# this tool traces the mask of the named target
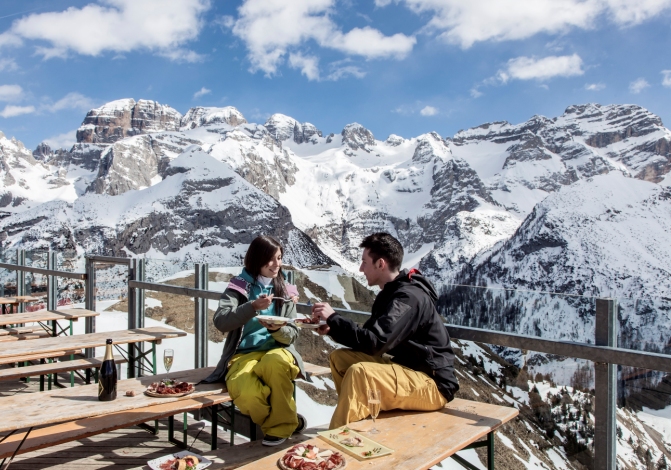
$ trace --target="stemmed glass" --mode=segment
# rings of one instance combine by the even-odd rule
[[[367,396],[368,394],[368,406],[371,416],[373,420],[373,428],[369,432],[372,434],[376,434],[381,432],[375,428],[375,420],[379,413],[380,409],[381,401],[380,394],[380,390],[374,389],[368,389]]]
[[[174,357],[174,350],[172,349],[165,349],[164,352],[164,366],[166,370],[168,374],[172,366]]]

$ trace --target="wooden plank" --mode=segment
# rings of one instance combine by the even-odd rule
[[[42,300],[47,298],[45,297],[24,296],[13,296],[12,298],[16,299],[17,301],[21,303],[25,303],[37,301]]]
[[[7,369],[0,369],[0,381],[15,380],[27,377],[36,377],[36,376],[80,370],[90,368],[99,368],[103,361],[104,357],[97,357],[99,358],[83,359],[67,360],[59,362],[40,364],[22,367]],[[127,362],[123,356],[115,355],[114,360],[116,364],[119,364]]]
[[[16,299],[12,297],[0,297],[0,304],[9,305],[18,305],[19,303],[20,302]]]
[[[41,331],[29,332],[18,334],[0,336],[0,343],[14,342],[18,341],[27,340],[31,340],[44,338],[51,337],[51,334],[48,332],[43,330]]]
[[[312,439],[306,442],[317,446],[321,449],[332,449],[346,454],[348,470],[427,469],[481,438],[518,415],[518,409],[460,399],[455,399],[442,410],[434,412],[413,412],[396,410],[388,412],[382,412],[376,422],[376,426],[380,433],[370,437],[377,442],[394,450],[394,454],[370,460],[359,461],[321,439]],[[219,469],[239,468],[246,470],[265,470],[276,467],[278,459],[284,454],[285,449],[240,467],[238,462],[212,468]],[[351,429],[365,434],[372,426],[372,420],[363,420],[349,425]],[[221,452],[221,457],[226,463],[226,455]]]
[[[161,378],[168,378],[197,383],[209,375],[215,368],[205,368],[119,381],[117,386],[118,398],[113,401],[103,402],[98,400],[98,384],[93,384],[41,392],[37,401],[34,394],[24,394],[4,397],[0,398],[0,407],[3,411],[0,423],[0,432],[11,431],[17,429],[25,429],[30,427],[71,421],[83,418],[104,415],[188,399],[195,399],[225,392],[225,385],[221,383],[196,385],[195,392],[185,397],[171,397],[161,398],[149,397],[143,393],[147,386]],[[125,397],[124,393],[129,390],[135,391],[136,397]]]
[[[83,353],[81,349],[76,349],[72,350],[53,351],[49,353],[45,353],[28,355],[21,356],[3,357],[5,358],[0,357],[0,365],[7,364],[13,364],[13,363],[30,361],[43,359],[56,358],[63,356],[66,356]]]
[[[4,326],[12,324],[43,322],[54,320],[77,320],[78,318],[91,317],[101,315],[97,312],[84,309],[67,308],[54,311],[40,310],[33,312],[17,313],[9,315],[0,316],[0,326]]]
[[[15,335],[27,333],[31,333],[37,330],[45,331],[38,325],[36,326],[13,327],[5,328],[0,328],[0,336]]]
[[[316,365],[311,363],[305,362],[304,365],[305,370],[311,375],[316,376],[320,376],[330,374],[331,372],[330,368]]]
[[[211,393],[210,395],[197,398],[187,397],[181,400],[144,407],[128,411],[119,412],[93,417],[33,430],[29,435],[19,452],[21,454],[87,437],[149,421],[168,417],[180,413],[194,410],[230,401],[229,393]],[[24,431],[12,435],[0,444],[0,459],[6,458],[12,454],[25,435]],[[91,449],[87,449],[86,453],[91,453]],[[120,396],[116,401],[124,399]]]
[[[114,344],[122,344],[158,341],[163,339],[186,336],[185,332],[161,326],[146,328],[67,336],[51,337],[9,344],[0,342],[0,358],[10,358],[14,356],[49,354],[55,351],[100,347],[106,345],[106,339],[111,338]]]

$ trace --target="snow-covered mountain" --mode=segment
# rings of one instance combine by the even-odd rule
[[[313,125],[276,113],[263,124],[249,123],[236,108],[191,108],[184,116],[168,106],[145,100],[123,99],[90,111],[78,132],[78,143],[70,149],[53,150],[40,145],[33,156],[16,141],[2,140],[2,241],[5,249],[19,246],[64,248],[166,257],[193,255],[197,246],[200,256],[232,264],[252,235],[264,231],[280,234],[295,254],[313,242],[304,263],[336,263],[356,273],[361,239],[370,232],[384,230],[397,235],[406,248],[406,266],[418,265],[438,283],[468,282],[578,294],[668,296],[669,234],[667,225],[671,135],[658,117],[637,105],[573,105],[557,118],[535,116],[523,124],[488,123],[445,138],[434,132],[407,139],[394,135],[380,141],[360,123],[347,124],[340,133],[324,133]],[[220,246],[232,250],[223,256]],[[199,165],[185,165],[195,158]],[[246,188],[244,198],[237,188]]]

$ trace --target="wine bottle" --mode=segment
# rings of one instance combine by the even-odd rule
[[[100,369],[99,378],[99,392],[98,397],[100,401],[111,401],[116,399],[117,393],[117,371],[114,362],[112,349],[113,339],[106,339],[106,350],[103,362]]]

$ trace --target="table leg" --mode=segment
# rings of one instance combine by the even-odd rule
[[[156,355],[156,342],[152,342],[152,362],[153,362],[152,366],[153,374],[155,375],[157,374]]]
[[[491,431],[487,436],[488,463],[488,470],[495,470],[495,463],[494,440],[494,431]]]
[[[217,449],[217,442],[218,420],[218,411],[219,405],[215,405],[210,406],[211,418],[211,450],[213,451]]]

